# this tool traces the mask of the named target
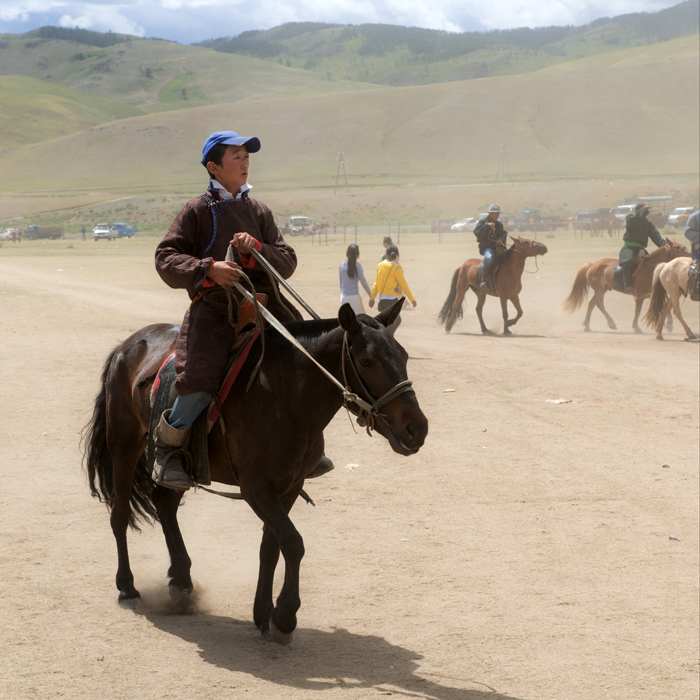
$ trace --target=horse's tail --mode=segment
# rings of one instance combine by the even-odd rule
[[[452,279],[451,286],[448,296],[441,310],[438,314],[438,322],[444,325],[449,319],[457,293],[457,282],[461,268],[458,268],[455,272]],[[452,321],[452,325],[457,320],[463,318],[463,301],[459,306]]]
[[[110,510],[114,501],[113,481],[113,460],[107,444],[107,386],[112,360],[119,348],[115,348],[108,357],[105,363],[100,382],[100,390],[95,401],[92,417],[83,430],[81,442],[84,450],[83,464],[86,471],[92,496],[104,501]],[[129,526],[138,530],[137,520],[149,521],[158,518],[151,497],[154,485],[147,468],[146,455],[142,454],[136,467],[130,499]]]
[[[649,307],[643,319],[647,326],[652,327],[656,327],[662,318],[663,312],[667,301],[668,295],[660,279],[660,274],[667,263],[661,263],[656,266],[654,270],[651,290]]]
[[[567,314],[572,314],[580,308],[587,296],[588,284],[586,277],[588,271],[593,263],[587,263],[580,267],[576,274],[572,288],[568,296],[563,303],[562,308],[563,312]]]

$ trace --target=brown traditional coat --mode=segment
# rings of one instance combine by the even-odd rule
[[[156,250],[155,259],[157,272],[170,287],[186,289],[192,300],[212,282],[205,277],[212,261],[224,261],[231,240],[236,232],[247,232],[262,244],[261,254],[286,279],[291,276],[297,266],[296,253],[282,238],[268,206],[255,200],[219,200],[218,195],[208,192],[204,195],[190,200],[180,212]],[[177,341],[175,363],[177,374],[176,388],[179,394],[202,392],[217,394],[223,377],[229,349],[235,339],[235,331],[228,323],[228,304],[223,288],[216,287],[191,305],[185,315]],[[290,302],[284,301],[286,308],[278,303],[272,281],[256,261],[248,256],[241,257],[235,250],[234,259],[243,268],[258,292],[268,295],[268,309],[281,321],[301,318]]]

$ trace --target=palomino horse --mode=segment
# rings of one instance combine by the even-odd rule
[[[283,643],[291,641],[300,605],[299,572],[304,543],[288,514],[324,450],[323,430],[344,403],[344,395],[312,361],[275,330],[266,330],[264,358],[248,392],[246,387],[262,351],[259,342],[252,349],[248,361],[221,410],[225,426],[214,426],[207,439],[212,481],[240,486],[241,495],[264,524],[260,553],[259,575],[253,610],[254,622],[267,639]],[[137,527],[137,519],[160,519],[170,556],[169,585],[172,598],[186,602],[194,589],[190,574],[191,563],[177,521],[177,511],[183,492],[156,486],[147,468],[145,452],[149,428],[151,377],[173,350],[179,326],[158,323],[137,331],[110,354],[103,369],[100,391],[85,436],[85,460],[92,494],[105,501],[111,512],[111,526],[117,543],[118,565],[116,580],[120,603],[140,598],[129,563],[126,528]],[[401,302],[375,317],[356,316],[349,304],[341,306],[338,319],[287,323],[287,329],[324,369],[347,388],[348,409],[359,416],[358,423],[383,435],[396,453],[407,456],[419,452],[429,428],[406,374],[407,353],[386,330],[400,312]],[[273,603],[273,576],[281,551],[285,564],[284,580],[277,602]]]
[[[647,325],[655,328],[657,339],[663,340],[663,325],[672,308],[676,317],[686,331],[686,340],[697,340],[698,336],[689,328],[682,315],[679,302],[681,295],[686,296],[690,293],[688,272],[693,259],[682,256],[667,263],[661,263],[654,269],[650,300],[650,304],[644,319]]]
[[[513,239],[514,243],[502,256],[496,269],[493,273],[493,292],[480,288],[476,281],[477,268],[483,263],[481,259],[468,259],[454,273],[449,294],[438,316],[439,322],[445,325],[446,331],[450,332],[456,321],[463,317],[463,302],[466,292],[471,288],[477,296],[476,311],[483,334],[490,334],[484,322],[482,312],[487,295],[500,297],[504,326],[503,335],[511,335],[509,327],[515,324],[523,314],[519,299],[519,294],[522,288],[521,280],[526,258],[547,253],[547,247],[540,242],[519,237]],[[516,318],[508,320],[507,301],[511,301],[517,312]]]
[[[593,296],[589,303],[583,324],[585,331],[590,331],[590,320],[593,309],[596,305],[606,318],[609,329],[617,330],[615,322],[605,309],[603,300],[605,293],[613,288],[613,277],[615,269],[619,263],[617,259],[606,258],[593,263],[587,263],[580,267],[576,274],[570,293],[563,304],[563,312],[570,315],[579,309],[586,298],[589,286],[593,291]],[[657,264],[690,254],[688,248],[666,237],[666,244],[645,256],[634,275],[633,282],[633,292],[625,292],[634,296],[636,305],[632,327],[636,333],[641,333],[638,322],[643,302],[650,294],[654,268]]]

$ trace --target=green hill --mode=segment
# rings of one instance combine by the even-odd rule
[[[609,19],[605,18],[583,26],[527,28],[481,32],[451,33],[412,27],[367,24],[356,26],[310,23],[290,23],[264,31],[248,31],[235,38],[224,38],[201,43],[217,51],[249,55],[268,61],[321,73],[335,78],[398,86],[426,84],[531,72],[552,65],[602,53],[667,41],[699,33],[699,0],[688,0],[673,7],[654,13],[633,13]]]
[[[43,141],[78,132],[91,126],[140,114],[142,111],[123,102],[96,97],[24,76],[0,76],[0,92],[2,96],[2,108],[0,112],[0,148]]]
[[[416,87],[367,89],[357,92],[252,100],[133,117],[105,124],[66,137],[5,151],[0,157],[0,190],[54,185],[59,178],[66,188],[87,187],[97,173],[103,186],[137,187],[147,184],[198,182],[203,174],[197,160],[200,144],[211,131],[230,127],[262,137],[263,149],[256,159],[256,180],[265,182],[268,189],[327,183],[342,150],[355,181],[365,184],[398,184],[418,181],[436,183],[480,182],[493,176],[501,143],[508,142],[510,170],[516,179],[569,178],[658,175],[698,172],[698,44],[694,37],[661,44],[606,54],[551,67],[532,74]],[[97,163],[109,163],[109,169],[96,171]]]
[[[210,49],[159,40],[128,37],[123,41],[104,47],[92,46],[60,38],[44,37],[31,33],[27,35],[0,35],[0,75],[23,75],[98,97],[120,100],[143,111],[157,111],[192,108],[205,105],[271,96],[281,97],[302,94],[326,94],[339,91],[362,89],[362,84],[340,81],[329,81],[327,76],[299,69],[283,67],[246,56],[217,53]],[[81,30],[69,30],[79,37]]]

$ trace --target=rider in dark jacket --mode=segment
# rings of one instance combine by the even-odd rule
[[[499,219],[500,213],[500,207],[494,204],[490,206],[488,215],[479,220],[474,230],[475,235],[479,244],[479,253],[485,257],[482,265],[483,271],[480,288],[488,288],[488,281],[490,273],[490,269],[495,260],[497,243],[499,240],[505,245],[507,238],[507,233],[504,228],[502,223]]]
[[[633,284],[632,277],[634,269],[634,262],[639,251],[647,247],[649,238],[659,247],[665,246],[666,242],[654,225],[647,218],[649,210],[645,203],[637,203],[635,211],[626,217],[626,230],[623,237],[624,245],[619,254],[619,260],[623,270],[624,292],[633,292]]]

